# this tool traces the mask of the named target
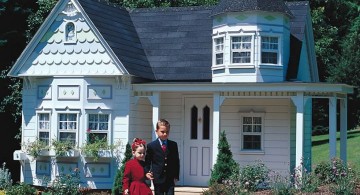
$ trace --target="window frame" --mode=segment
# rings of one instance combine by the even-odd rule
[[[240,113],[240,132],[241,150],[240,148],[241,153],[250,153],[263,154],[264,152],[264,131],[265,131],[264,127],[265,117],[265,113],[256,113],[252,111],[250,112],[244,113]],[[261,131],[260,133],[256,132],[245,132],[244,134],[244,125],[243,123],[244,117],[249,117],[253,118],[256,117],[260,117],[261,119]],[[246,135],[260,135],[260,143],[261,145],[259,149],[245,149],[244,146],[244,136]],[[253,121],[252,124],[253,125],[254,125]]]
[[[110,139],[112,135],[111,136],[112,122],[112,112],[110,111],[106,111],[90,110],[86,110],[86,132],[84,132],[85,135],[86,133],[85,142],[88,142],[88,134],[91,133],[95,133],[93,134],[99,133],[103,133],[102,130],[91,130],[90,127],[90,115],[108,115],[108,128],[106,134],[107,139],[106,140],[109,145],[111,139]]]
[[[72,44],[76,43],[77,39],[76,26],[74,21],[67,21],[65,25],[64,26],[64,44]],[[73,26],[73,30],[74,36],[73,34],[72,39],[69,39],[68,33],[69,33],[68,27],[71,23]]]
[[[259,60],[260,64],[265,65],[275,65],[273,66],[279,65],[281,64],[280,60],[281,44],[280,45],[281,36],[280,36],[276,34],[263,34],[261,35],[260,36],[260,41],[259,45],[260,49],[260,55]],[[277,50],[269,48],[265,49],[263,47],[263,39],[266,38],[277,38]],[[276,57],[277,63],[273,63],[263,62],[263,52],[272,53],[276,53]],[[270,45],[272,44],[270,40],[269,42],[266,42]]]
[[[213,62],[214,66],[222,66],[224,65],[225,57],[225,36],[215,36],[217,37],[213,37],[213,60],[214,58]],[[222,63],[217,64],[217,56],[218,54],[222,54]],[[217,50],[217,46],[221,46],[221,44],[218,45],[216,40],[219,40],[222,39],[222,50]]]
[[[78,136],[79,138],[80,116],[80,112],[78,111],[65,111],[63,112],[58,112],[57,115],[57,138],[55,138],[59,141],[63,141],[61,138],[60,134],[63,133],[75,133],[75,146],[78,146],[79,142]],[[76,116],[76,120],[74,121],[63,121],[64,122],[76,122],[76,129],[74,130],[61,130],[60,127],[60,123],[62,122],[60,119],[60,115],[62,115],[63,114],[69,115],[71,114],[75,114]]]
[[[37,136],[39,140],[41,140],[40,133],[43,132],[47,132],[48,134],[48,141],[47,145],[50,146],[51,144],[51,119],[52,115],[51,111],[36,111],[36,126]],[[40,129],[40,121],[41,123],[40,119],[40,115],[42,115],[43,114],[47,114],[49,116],[48,121],[49,124],[47,125],[49,126],[48,129],[44,130],[45,129]]]
[[[230,35],[230,43],[229,47],[230,51],[230,64],[233,65],[253,65],[254,63],[254,57],[255,41],[254,43],[255,38],[253,33],[243,33],[241,34],[234,34]],[[233,49],[233,38],[237,38],[235,37],[249,37],[251,38],[250,42],[244,42],[241,40],[240,42],[236,42],[241,45],[246,43],[250,43],[250,49],[246,49],[242,48],[238,49]],[[249,55],[250,61],[248,62],[234,62],[234,53],[240,53],[243,52],[250,52],[250,57]]]

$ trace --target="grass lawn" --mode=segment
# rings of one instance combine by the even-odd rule
[[[347,153],[347,156],[348,162],[359,174],[360,172],[360,129],[356,130],[348,131]],[[329,159],[329,135],[320,135],[316,136],[312,136],[312,165],[315,166],[320,162],[323,161],[328,161]],[[337,136],[337,157],[340,157],[340,134],[338,131]]]

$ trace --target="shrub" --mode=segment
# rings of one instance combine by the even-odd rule
[[[3,190],[8,188],[11,187],[12,183],[11,174],[7,168],[5,168],[6,164],[4,161],[2,168],[0,170],[0,190]]]
[[[335,182],[339,178],[345,173],[347,175],[354,175],[355,177],[355,172],[350,168],[346,167],[348,166],[340,159],[338,158],[334,158],[330,161],[332,162],[322,162],[320,163],[316,166],[314,171],[317,176],[323,184],[327,184]]]
[[[123,177],[123,175],[125,167],[125,163],[132,158],[132,151],[131,147],[129,143],[127,143],[126,146],[126,150],[123,158],[121,164],[120,169],[117,170],[117,173],[114,182],[112,190],[112,195],[117,195],[122,193],[123,185],[122,181]]]
[[[295,188],[292,182],[291,181],[291,177],[289,176],[283,176],[277,173],[273,172],[273,174],[270,174],[269,178],[270,180],[269,185],[271,189],[272,194],[277,195],[285,195],[294,194],[295,192]]]
[[[6,191],[6,195],[27,195],[36,194],[36,189],[28,184],[24,183],[21,183],[14,185],[7,189]]]
[[[228,186],[224,184],[220,184],[215,182],[216,183],[211,184],[208,189],[209,190],[204,190],[202,194],[205,195],[228,195],[233,194],[228,190],[227,186],[228,188]]]
[[[309,193],[316,192],[318,188],[320,185],[320,181],[316,174],[313,172],[308,172],[304,167],[302,163],[300,166],[295,169],[294,177],[294,181],[296,188],[302,192]]]
[[[56,178],[50,189],[52,195],[63,195],[67,194],[76,195],[80,194],[79,190],[80,178],[80,174],[78,168],[75,168],[72,173],[68,174],[62,174]]]
[[[244,167],[240,168],[240,171],[238,177],[239,184],[242,189],[245,189],[251,191],[255,191],[259,188],[265,188],[269,179],[269,174],[270,170],[262,163],[258,162],[252,165],[247,165]]]
[[[225,131],[224,131],[220,133],[220,137],[218,146],[219,152],[217,156],[217,159],[213,169],[211,172],[210,184],[218,183],[220,184],[229,179],[232,174],[237,174],[239,169],[239,168],[238,164],[234,161],[232,157],[232,153],[230,149],[230,145],[228,143],[226,136]]]

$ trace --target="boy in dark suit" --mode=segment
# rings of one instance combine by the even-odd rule
[[[155,195],[174,195],[174,190],[175,184],[179,179],[179,172],[180,168],[179,159],[178,148],[177,143],[168,139],[170,131],[170,124],[166,119],[161,119],[157,122],[156,129],[157,139],[147,144],[147,151],[145,159],[145,170],[147,178],[153,180]]]

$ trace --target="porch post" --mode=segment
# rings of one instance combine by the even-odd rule
[[[336,118],[337,110],[337,98],[335,97],[330,97],[329,100],[329,148],[330,146],[329,154],[329,158],[331,159],[335,157],[336,157],[336,138],[337,120],[337,116]]]
[[[149,99],[152,104],[152,121],[153,127],[152,136],[152,140],[155,140],[157,137],[155,132],[156,128],[157,121],[159,120],[159,114],[160,100],[160,96],[159,92],[153,92],[153,95],[148,97],[150,98]]]
[[[296,114],[296,152],[295,163],[295,167],[300,167],[301,165],[304,151],[303,146],[304,148],[304,94],[303,92],[299,92],[298,91],[297,96],[293,97],[292,98],[293,103],[295,104],[297,113]]]
[[[212,168],[215,164],[217,159],[218,152],[218,147],[220,132],[220,108],[222,103],[224,99],[225,98],[221,97],[219,92],[215,92],[214,94],[213,103],[213,136],[212,155]]]
[[[347,95],[345,98],[340,100],[340,158],[346,165],[347,161]]]

